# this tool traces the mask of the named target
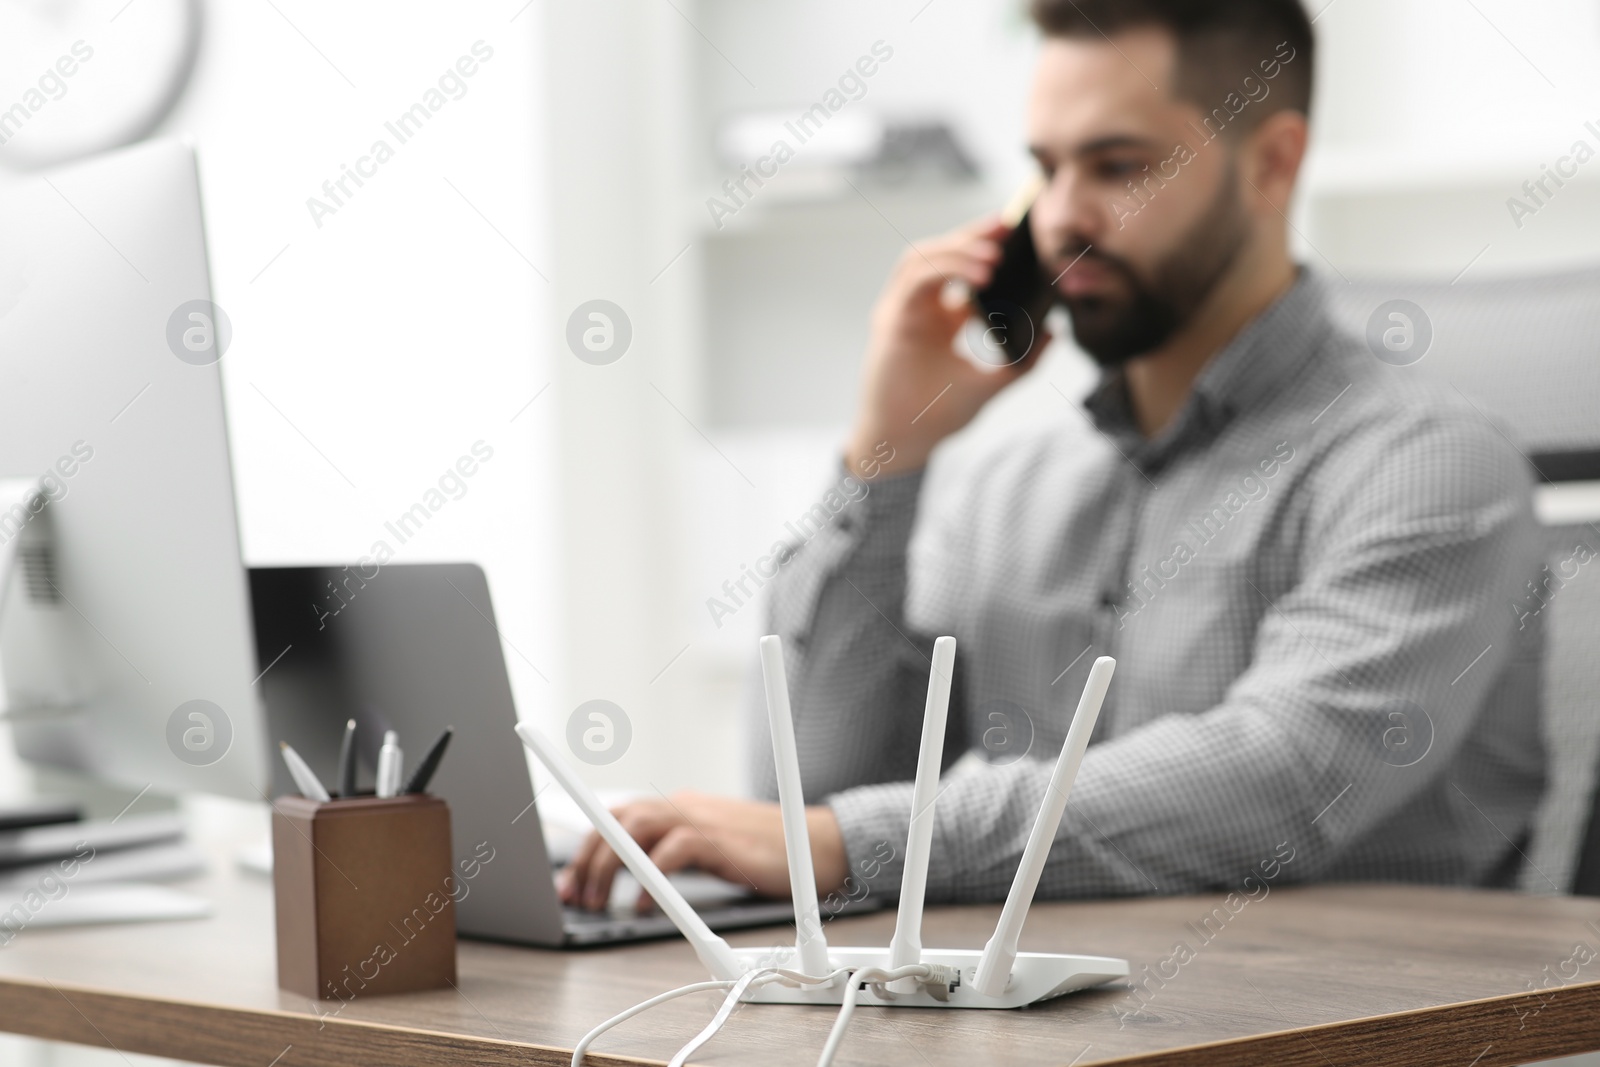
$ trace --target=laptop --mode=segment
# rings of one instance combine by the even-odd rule
[[[476,564],[391,563],[378,567],[253,567],[249,575],[261,688],[272,740],[292,744],[325,783],[334,783],[345,722],[358,720],[359,788],[371,789],[383,732],[396,730],[409,769],[446,726],[455,728],[448,752],[428,788],[451,808],[457,926],[462,937],[553,947],[580,946],[679,936],[671,921],[657,910],[636,909],[637,885],[623,875],[606,911],[573,909],[560,903],[553,881],[559,863],[569,858],[581,824],[564,817],[565,798],[553,784],[535,798],[523,747],[513,731],[517,716],[485,574]],[[739,886],[694,871],[673,878],[707,924],[717,930],[793,923],[789,901],[762,898]],[[273,797],[298,792],[281,761],[274,760]],[[846,901],[834,915],[875,909],[877,900]],[[552,808],[553,841],[547,842],[539,805]]]

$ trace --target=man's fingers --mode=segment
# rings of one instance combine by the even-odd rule
[[[923,253],[931,258],[953,253],[969,255],[979,260],[992,263],[998,261],[1002,254],[1002,242],[987,238],[946,242],[942,241],[918,246]]]
[[[574,905],[579,904],[587,869],[594,855],[602,843],[602,839],[597,832],[591,830],[585,836],[569,863],[562,871],[559,887],[563,902]]]
[[[956,274],[991,273],[1000,258],[1000,248],[992,243],[978,246],[965,245],[953,247],[918,248],[908,254],[907,266],[913,282],[920,281],[930,273],[948,277]]]
[[[1001,219],[999,213],[992,213],[971,221],[949,232],[944,239],[957,240],[981,238],[994,239],[1004,237],[1012,227]]]
[[[612,883],[617,870],[622,866],[620,858],[609,846],[602,844],[588,866],[583,883],[581,906],[591,910],[604,910],[608,905]]]
[[[598,831],[590,830],[585,836],[574,856],[562,873],[560,888],[563,901],[573,905],[584,906],[584,895],[589,876],[589,870],[596,856],[603,850],[610,851]],[[611,813],[627,828],[630,823],[637,823],[636,805],[627,804],[611,809]],[[630,833],[638,832],[630,829]]]
[[[936,299],[946,285],[953,282],[963,284],[970,289],[981,289],[987,285],[994,273],[994,264],[964,250],[950,250],[918,261],[910,266],[903,281],[905,298],[910,301]]]
[[[665,873],[671,873],[691,867],[710,870],[711,866],[707,859],[707,855],[715,855],[715,850],[705,835],[692,827],[685,825],[675,828],[667,833],[650,853],[651,859]]]
[[[631,838],[648,852],[666,834],[682,821],[675,809],[663,801],[646,800],[621,806],[613,810],[613,814]],[[614,876],[622,864],[620,857],[594,834],[594,848],[583,867],[574,862],[573,879],[582,889],[578,903],[592,910],[600,910],[607,906]]]
[[[714,854],[715,850],[703,834],[689,825],[680,825],[669,831],[661,839],[650,853],[650,858],[663,873],[669,874],[692,867],[709,870],[708,854]],[[642,890],[637,905],[642,909],[649,908],[655,902]]]

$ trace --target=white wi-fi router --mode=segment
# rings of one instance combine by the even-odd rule
[[[936,640],[920,746],[896,929],[888,947],[829,947],[822,931],[781,642],[776,635],[761,639],[761,655],[797,930],[794,948],[735,949],[714,933],[616,820],[547,737],[528,723],[517,724],[517,733],[579,805],[600,834],[686,938],[714,979],[725,983],[745,981],[739,994],[744,1002],[995,1009],[1019,1007],[1130,975],[1128,960],[1107,957],[1018,951],[1018,939],[1115,667],[1113,658],[1101,657],[1093,664],[994,933],[983,950],[922,948],[921,927],[935,804],[956,644],[948,635]],[[748,981],[753,972],[771,972],[777,967],[814,978],[808,984]],[[901,972],[922,964],[928,973],[885,981],[844,979],[847,972]]]

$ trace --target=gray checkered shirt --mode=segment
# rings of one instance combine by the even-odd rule
[[[1526,463],[1492,423],[1454,390],[1384,364],[1329,322],[1320,283],[1304,270],[1293,288],[1236,336],[1203,370],[1184,409],[1160,437],[1145,441],[1131,423],[1121,375],[1110,372],[1086,402],[1099,434],[1064,424],[1013,437],[923,498],[924,474],[884,475],[784,565],[771,585],[771,626],[785,641],[805,796],[835,811],[855,876],[874,892],[898,893],[933,637],[955,635],[958,651],[928,885],[929,901],[999,900],[1006,894],[1091,662],[1102,654],[1117,658],[1116,674],[1039,887],[1040,898],[1233,890],[1266,859],[1291,854],[1277,881],[1376,879],[1469,884],[1504,883],[1543,788],[1538,617],[1516,609],[1540,564]],[[765,714],[754,702],[757,792],[776,796]]]

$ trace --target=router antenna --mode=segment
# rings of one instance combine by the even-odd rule
[[[577,804],[608,844],[690,943],[699,959],[715,979],[729,981],[738,980],[745,970],[725,940],[711,931],[680,893],[620,824],[545,735],[527,722],[514,726],[518,736],[531,749]]]
[[[956,646],[956,638],[945,636],[937,639],[934,645],[915,782],[913,787],[911,816],[896,927],[890,945],[889,969],[918,964],[921,960],[921,928],[936,798],[942,757]],[[888,986],[893,993],[914,993],[921,987],[917,979],[899,979]]]
[[[796,946],[801,970],[808,975],[820,976],[830,973],[826,938],[821,927],[815,880],[781,639],[774,634],[760,639],[760,655],[770,727],[796,925]]]
[[[1094,662],[1034,823],[995,932],[986,945],[975,972],[974,986],[978,993],[997,998],[1005,991],[1017,955],[1019,936],[1040,879],[1046,859],[1067,803],[1069,791],[1077,774],[1115,669],[1115,659],[1103,655]]]

